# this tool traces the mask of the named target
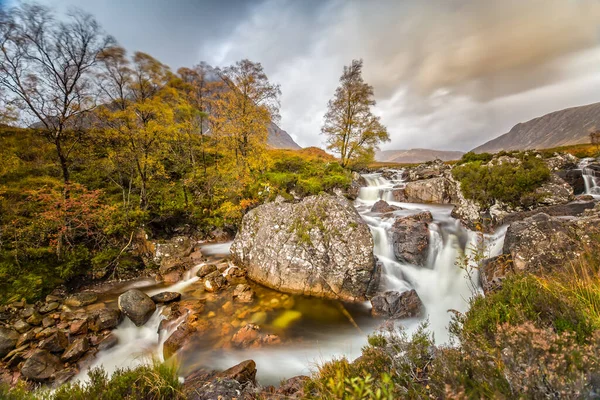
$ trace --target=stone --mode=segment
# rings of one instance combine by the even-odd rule
[[[301,311],[293,310],[285,310],[270,324],[274,327],[282,330],[287,328],[297,320],[301,319],[302,315]]]
[[[29,344],[25,344],[16,348],[9,353],[4,357],[3,361],[5,361],[8,368],[13,368],[17,366],[24,359],[27,352],[29,348]]]
[[[33,381],[39,382],[48,380],[62,368],[59,358],[44,350],[38,349],[25,361],[21,369],[21,372],[24,377]]]
[[[45,328],[56,325],[55,324],[55,322],[54,318],[47,316],[43,318],[42,322],[42,326]]]
[[[574,199],[573,190],[571,186],[556,174],[551,174],[550,180],[534,191],[537,197],[537,203],[540,205],[556,205],[568,203]]]
[[[61,331],[57,331],[52,335],[40,342],[39,348],[50,351],[52,353],[61,353],[67,348],[68,344],[68,340],[65,334]]]
[[[161,292],[151,297],[151,300],[156,303],[163,304],[167,304],[172,302],[179,301],[181,298],[181,293],[177,292]]]
[[[184,384],[184,391],[188,400],[204,400],[213,399],[218,400],[233,399],[240,400],[254,398],[246,396],[242,397],[245,389],[240,383],[232,379],[216,379],[208,382],[204,382],[197,387],[194,387],[189,384]]]
[[[53,303],[48,303],[43,306],[39,309],[40,314],[44,314],[57,310],[60,305],[58,302],[51,302]]]
[[[245,348],[251,345],[259,336],[259,326],[252,324],[247,324],[235,333],[232,339],[232,343],[236,346],[241,348]]]
[[[581,194],[585,192],[585,183],[581,169],[572,169],[568,170],[563,170],[556,173],[561,179],[571,186],[572,190],[572,194],[576,195]]]
[[[231,379],[235,380],[241,384],[251,383],[255,384],[256,374],[257,371],[255,362],[252,360],[246,360],[224,371],[217,373],[216,377],[224,379]]]
[[[196,275],[200,278],[203,278],[212,273],[216,271],[217,271],[217,266],[214,264],[207,264],[200,267]]]
[[[388,213],[400,210],[402,210],[402,208],[400,207],[388,204],[385,200],[379,200],[372,206],[371,211],[371,212],[380,213]]]
[[[221,291],[226,287],[228,283],[226,278],[218,271],[214,271],[214,272],[206,276],[204,283],[204,288],[206,291],[211,293]]]
[[[190,237],[182,236],[176,236],[166,241],[162,241],[153,243],[154,251],[153,262],[158,265],[163,265],[163,260],[168,259],[182,260],[190,255],[194,248],[195,242]]]
[[[305,396],[304,390],[305,384],[311,379],[307,376],[300,375],[290,378],[281,383],[280,387],[274,392],[281,397],[288,399],[291,398],[304,398]]]
[[[152,315],[156,309],[156,305],[149,296],[137,289],[131,289],[119,296],[118,301],[118,306],[125,316],[126,316],[137,326],[144,325]]]
[[[400,293],[396,291],[388,291],[382,294],[377,295],[371,299],[372,309],[371,311],[374,316],[382,316],[386,318],[396,319],[411,318],[421,316],[423,305],[415,290],[411,290]]]
[[[0,326],[0,358],[5,357],[8,353],[14,349],[19,339],[19,333],[14,330],[9,328],[5,328]]]
[[[196,330],[187,320],[177,327],[177,329],[167,339],[164,343],[163,348],[163,356],[165,360],[168,359],[178,351],[185,343],[188,339]]]
[[[393,188],[390,192],[393,201],[398,202],[408,202],[408,200],[404,186],[400,188]]]
[[[35,340],[36,338],[36,333],[34,330],[30,330],[20,336],[16,344],[17,348],[23,345],[31,342]]]
[[[120,323],[122,319],[122,315],[119,310],[104,308],[106,309],[97,310],[91,313],[90,318],[88,322],[88,326],[91,331],[96,332],[101,331],[107,329],[112,329],[116,327]]]
[[[27,306],[29,307],[25,307],[21,312],[21,317],[26,319],[32,316],[36,311],[36,309],[32,306]]]
[[[428,225],[433,219],[432,214],[428,211],[409,216],[397,218],[391,228],[392,238],[392,245],[394,254],[398,261],[419,266],[424,266],[427,260],[429,241],[429,229]]]
[[[99,351],[102,351],[107,350],[117,345],[119,341],[118,336],[113,333],[111,331],[111,333],[107,335],[103,338],[99,342],[97,347]]]
[[[82,292],[73,295],[69,297],[65,300],[65,305],[72,307],[84,307],[91,304],[95,303],[99,297],[95,294],[90,292]]]
[[[258,206],[244,216],[241,227],[231,247],[231,253],[236,264],[246,267],[248,278],[270,288],[287,293],[329,298],[352,302],[364,301],[371,282],[380,280],[373,255],[373,240],[370,230],[351,203],[343,197],[321,194],[304,198],[300,203],[269,203]]]
[[[31,324],[32,325],[38,326],[42,324],[43,318],[41,314],[39,312],[35,311],[27,318],[27,323]]]
[[[88,322],[87,318],[82,320],[76,320],[72,322],[69,326],[69,333],[72,335],[76,335],[87,334],[88,330]]]
[[[495,219],[494,225],[502,225],[524,220],[537,214],[542,213],[552,216],[580,216],[587,210],[593,209],[596,203],[592,200],[586,200],[574,201],[569,203],[543,207],[539,207],[533,210],[510,213],[500,218]]]
[[[162,279],[164,283],[171,284],[179,282],[182,279],[183,275],[182,271],[178,270],[175,270],[162,275]]]
[[[74,362],[80,359],[89,349],[89,341],[87,337],[82,337],[76,339],[69,345],[61,357],[62,362],[70,362],[68,363]]]
[[[498,290],[502,287],[502,281],[510,274],[514,272],[510,255],[501,254],[503,255],[483,260],[479,269],[479,274],[480,284],[485,294],[489,294],[493,291]]]
[[[456,187],[450,180],[445,177],[437,177],[429,179],[416,181],[407,183],[404,189],[408,202],[417,203],[452,204],[457,202]]]
[[[19,319],[13,324],[13,328],[19,333],[23,333],[26,332],[31,329],[31,326],[26,322],[21,319]]]
[[[53,388],[57,388],[71,380],[72,378],[76,376],[78,372],[76,368],[67,368],[60,371],[59,371],[54,375]]]
[[[436,160],[428,162],[406,170],[402,178],[407,181],[413,181],[424,180],[433,178],[441,176],[444,172],[450,169],[450,166],[444,163],[442,160],[436,159]]]
[[[254,298],[254,291],[249,285],[245,284],[238,284],[235,288],[233,294],[233,299],[239,302],[246,303],[251,303]]]

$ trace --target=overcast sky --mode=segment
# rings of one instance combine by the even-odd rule
[[[364,79],[374,86],[377,103],[376,112],[388,128],[392,142],[382,145],[382,149],[423,148],[468,150],[507,131],[515,124],[558,109],[600,101],[600,2],[596,0],[354,0],[229,0],[207,1],[180,0],[41,0],[61,13],[74,5],[95,15],[104,28],[129,50],[147,52],[175,69],[205,61],[214,66],[224,66],[243,58],[261,62],[271,81],[281,84],[281,125],[301,146],[322,145],[324,141],[319,132],[328,101],[333,94],[343,67],[354,58],[364,58]]]

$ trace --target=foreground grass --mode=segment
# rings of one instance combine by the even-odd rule
[[[118,370],[109,377],[103,369],[94,369],[89,374],[90,379],[88,383],[73,383],[64,385],[53,392],[41,389],[32,392],[21,386],[11,389],[6,386],[0,386],[0,399],[7,400],[112,400],[124,399],[139,400],[185,399],[181,391],[181,385],[178,379],[177,367],[166,364],[156,363],[149,366],[141,366],[134,369],[126,369]]]

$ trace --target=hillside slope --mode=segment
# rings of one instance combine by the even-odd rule
[[[457,160],[461,158],[464,153],[459,151],[449,151],[425,149],[412,149],[408,150],[394,150],[380,151],[375,154],[376,161],[383,162],[408,163],[418,163],[430,161],[435,159],[439,159],[446,161]]]
[[[590,130],[600,129],[600,102],[589,105],[565,109],[548,114],[514,126],[509,132],[473,149],[477,153],[487,152],[494,153],[503,150],[542,149],[570,145],[588,143]]]
[[[268,134],[267,143],[271,148],[282,149],[290,149],[294,150],[301,149],[301,146],[298,145],[287,132],[283,130],[278,126],[274,123],[272,121],[268,128],[269,136]]]

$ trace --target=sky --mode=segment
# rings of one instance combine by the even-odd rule
[[[392,142],[382,144],[381,149],[429,148],[466,151],[508,131],[516,124],[556,110],[600,101],[600,2],[595,0],[225,0],[39,0],[61,14],[74,5],[94,15],[108,33],[129,51],[147,52],[175,69],[204,61],[214,66],[226,66],[244,58],[261,62],[271,81],[281,85],[281,126],[302,146],[324,146],[324,138],[320,133],[328,101],[333,95],[344,66],[359,58],[364,60],[363,78],[374,87],[377,104],[374,111],[387,127]],[[0,0],[0,4],[10,2],[15,0]]]

